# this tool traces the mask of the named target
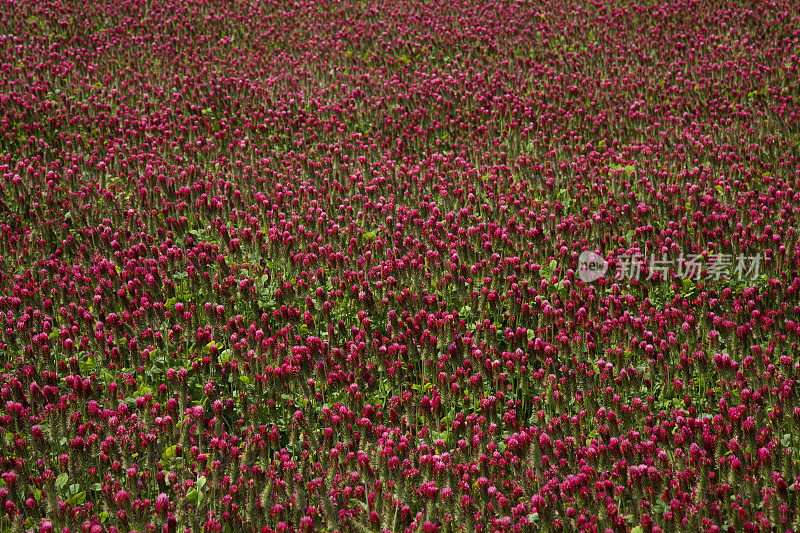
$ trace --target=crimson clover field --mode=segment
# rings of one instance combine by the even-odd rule
[[[800,13],[793,1],[440,1],[0,0],[0,532],[452,532],[456,531],[783,532],[800,530],[800,255],[796,230],[800,209]]]

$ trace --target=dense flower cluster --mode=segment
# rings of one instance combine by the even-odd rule
[[[0,9],[0,434],[0,530],[49,532],[206,531],[517,531],[800,531],[800,390],[800,258],[795,227],[800,209],[800,15],[791,0],[751,3],[694,0],[607,2],[337,1],[104,0],[85,2],[4,0]],[[583,280],[579,257],[589,250],[613,265],[632,253],[677,263],[685,254],[759,257],[761,267],[746,277],[664,275]]]

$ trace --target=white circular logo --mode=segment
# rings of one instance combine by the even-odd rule
[[[580,279],[586,283],[590,283],[603,277],[607,270],[608,266],[608,262],[600,255],[592,251],[586,251],[580,253],[578,265],[579,275]]]

